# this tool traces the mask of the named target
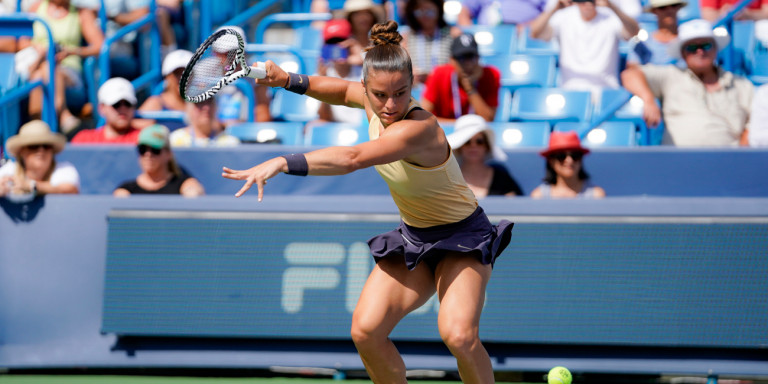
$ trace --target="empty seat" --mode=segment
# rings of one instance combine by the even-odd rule
[[[367,126],[363,125],[359,125],[342,123],[328,123],[310,127],[307,131],[305,137],[305,144],[309,146],[350,146],[358,144],[368,140]]]
[[[552,39],[548,41],[532,38],[530,35],[529,27],[525,27],[519,34],[517,46],[517,50],[519,53],[532,54],[544,54],[559,55],[559,46],[556,40]]]
[[[283,89],[276,89],[270,106],[270,112],[274,120],[300,122],[305,123],[317,119],[318,115],[319,101],[312,98],[287,91]]]
[[[549,123],[545,122],[495,122],[490,124],[496,136],[496,142],[501,148],[506,149],[528,147],[547,147],[551,128]]]
[[[304,124],[297,122],[249,122],[243,123],[235,124],[227,128],[226,132],[231,135],[238,138],[242,143],[264,143],[290,145],[303,145],[303,136]]]
[[[632,147],[637,146],[637,135],[635,125],[630,121],[607,121],[589,131],[586,136],[582,141],[583,145],[589,148],[612,147]],[[587,125],[583,123],[569,122],[561,122],[554,125],[554,130],[563,132],[572,131],[581,132]]]
[[[546,121],[552,124],[563,121],[589,121],[592,110],[591,94],[587,91],[566,90],[558,88],[520,88],[513,93],[510,117],[511,121]]]
[[[506,56],[516,52],[517,29],[515,25],[507,24],[500,24],[495,26],[478,25],[466,26],[462,27],[464,32],[473,34],[478,45],[479,54],[483,57],[498,56]]]
[[[512,89],[524,87],[550,87],[554,85],[556,70],[556,56],[548,54],[515,54],[507,56],[495,56],[483,59],[484,64],[496,67],[501,72],[501,85],[508,88]]]

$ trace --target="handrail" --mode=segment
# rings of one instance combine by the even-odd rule
[[[742,0],[725,15],[714,23],[713,28],[723,27],[726,28],[731,37],[731,42],[726,47],[722,47],[724,51],[724,59],[723,68],[729,71],[733,71],[735,52],[733,38],[733,31],[734,29],[733,24],[735,15],[748,6],[753,0]]]
[[[0,35],[23,36],[33,36],[33,26],[34,22],[38,22],[42,24],[46,31],[48,39],[48,51],[46,57],[49,64],[48,69],[48,83],[46,84],[41,80],[34,81],[12,89],[0,96],[0,105],[8,104],[22,99],[33,89],[39,86],[43,88],[44,100],[42,107],[42,118],[50,127],[53,132],[58,131],[58,118],[56,114],[54,97],[55,93],[55,46],[53,36],[50,27],[46,21],[35,14],[23,13],[18,13],[0,16]]]
[[[255,41],[257,43],[263,43],[264,36],[266,31],[271,24],[285,22],[301,22],[324,21],[330,20],[333,16],[329,13],[278,13],[265,16],[257,26]]]

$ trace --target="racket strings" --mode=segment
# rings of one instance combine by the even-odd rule
[[[221,80],[242,69],[237,59],[238,55],[239,43],[237,37],[231,34],[223,34],[209,44],[204,50],[190,72],[188,79],[186,83],[185,92],[189,97],[196,97],[201,95],[220,85]]]

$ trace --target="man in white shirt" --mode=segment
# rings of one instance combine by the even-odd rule
[[[638,33],[639,27],[637,22],[609,0],[560,0],[557,5],[544,12],[531,23],[530,32],[532,38],[544,40],[557,39],[560,47],[560,69],[561,87],[570,89],[587,90],[597,93],[604,88],[618,88],[619,54],[618,46],[620,39],[626,40]]]

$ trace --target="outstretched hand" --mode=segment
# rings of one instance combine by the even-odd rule
[[[258,202],[262,201],[264,187],[267,183],[267,180],[282,172],[287,168],[287,162],[283,157],[278,157],[269,160],[256,166],[246,170],[233,170],[223,166],[222,177],[234,180],[245,180],[245,185],[235,194],[236,198],[241,196],[252,187],[254,183],[258,186]]]

